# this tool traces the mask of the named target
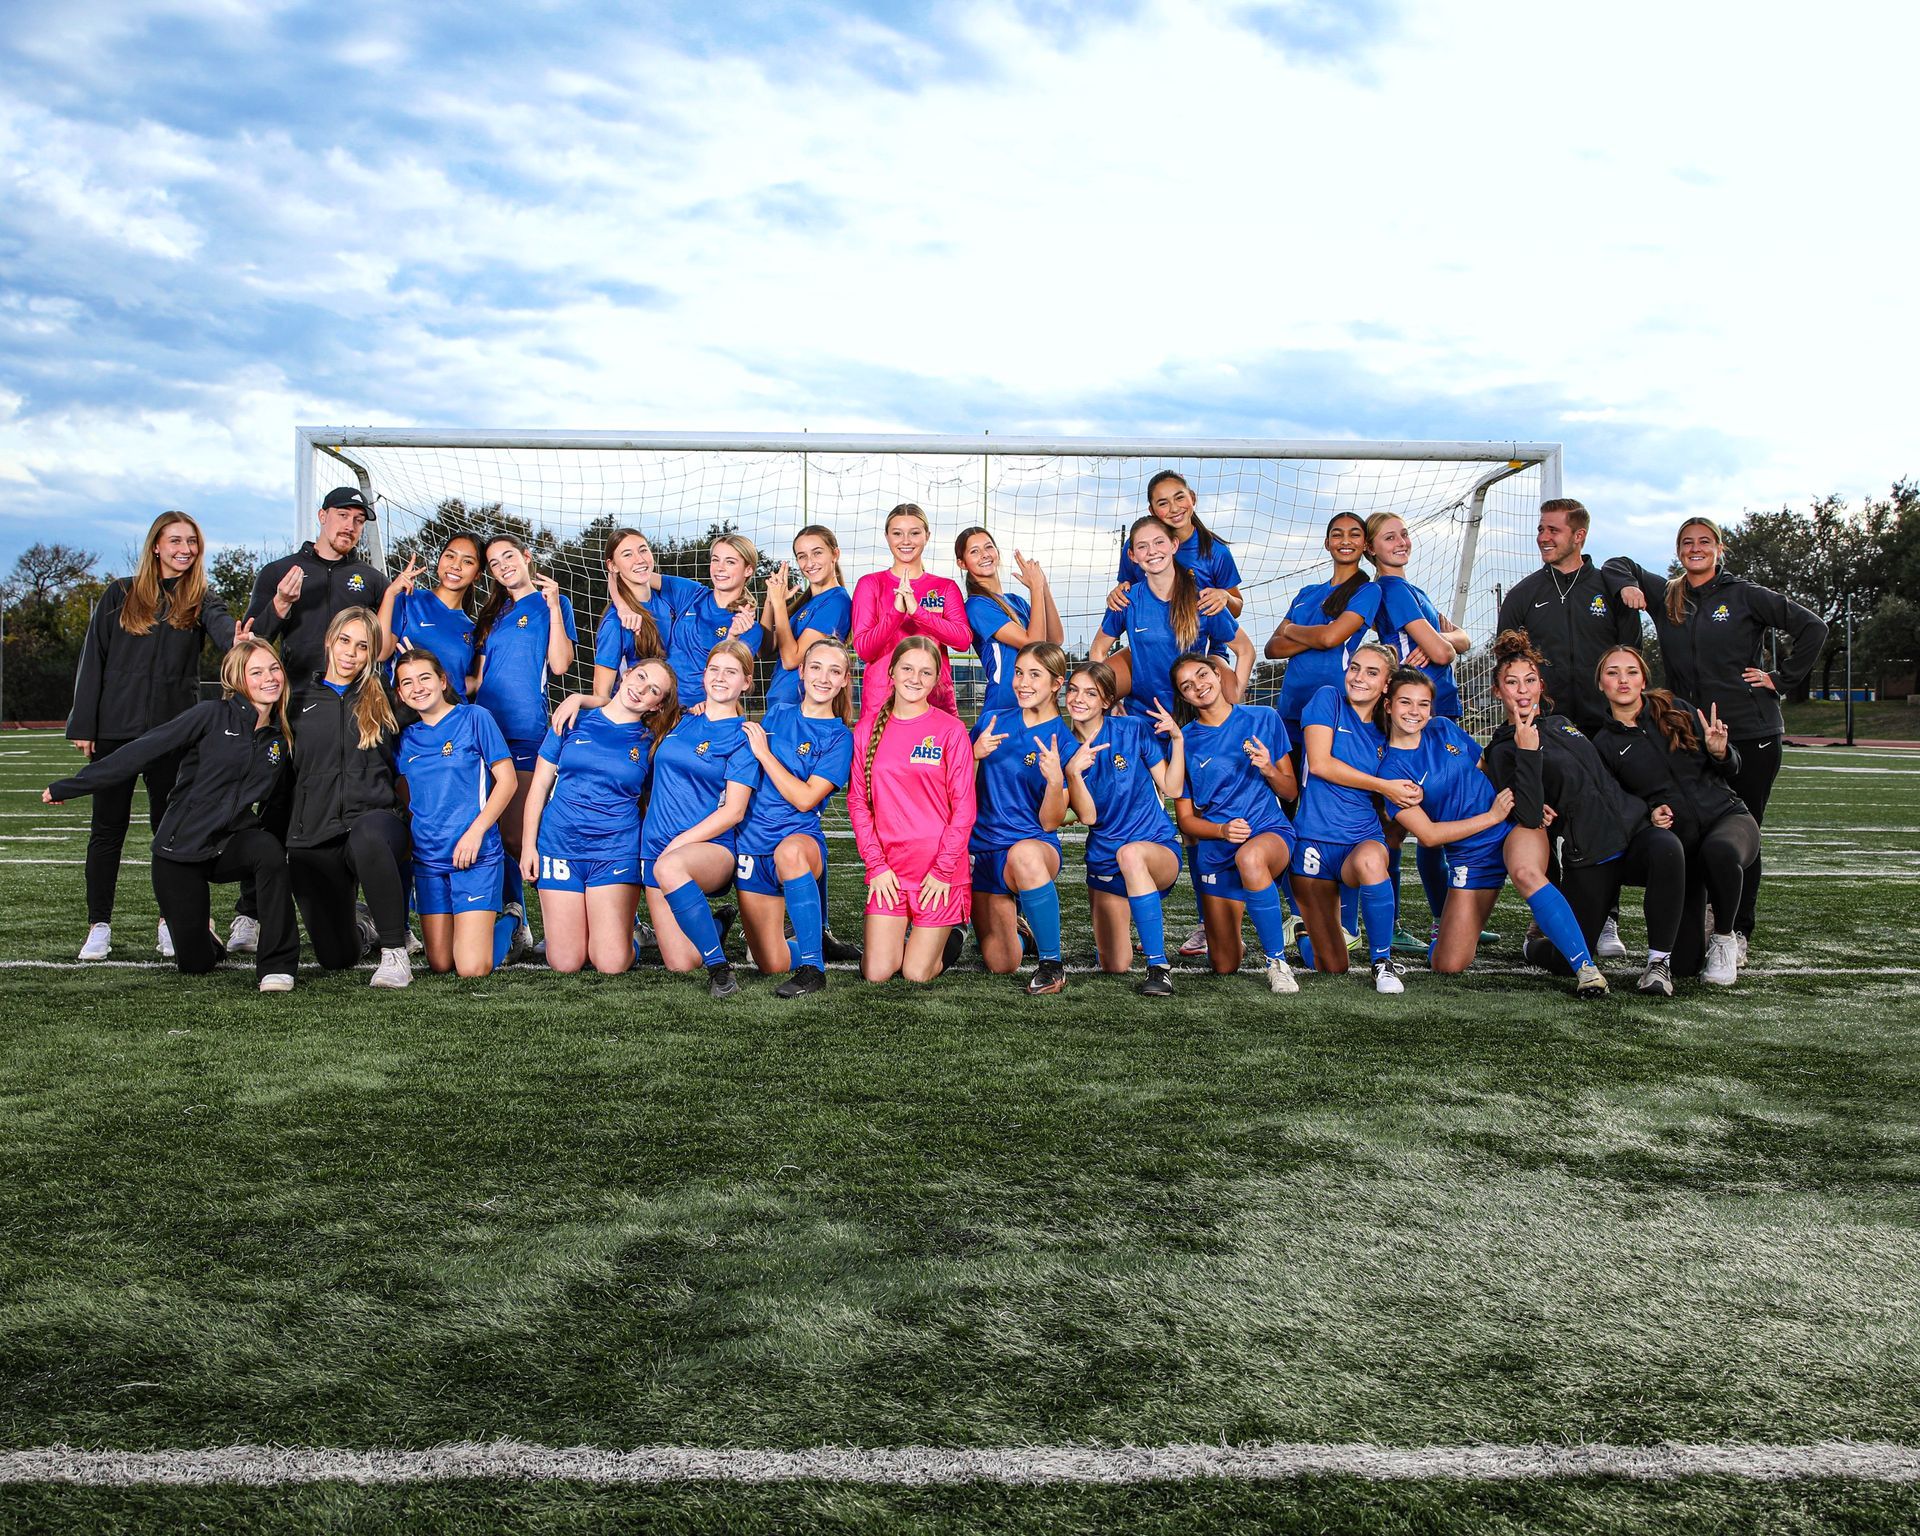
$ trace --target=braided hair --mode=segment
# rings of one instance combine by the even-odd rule
[[[891,692],[874,717],[864,756],[863,767],[863,792],[870,808],[872,804],[872,776],[874,760],[884,731],[893,714],[896,695]],[[942,653],[940,647],[928,636],[910,635],[903,638],[895,647],[888,660],[889,679],[902,656],[912,651],[921,651],[933,658],[937,669]]]

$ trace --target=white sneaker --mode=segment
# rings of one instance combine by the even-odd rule
[[[377,927],[365,903],[356,903],[356,927],[360,942],[362,955],[372,954],[378,946],[378,932]]]
[[[1398,995],[1404,993],[1404,986],[1389,959],[1373,962],[1372,971],[1373,983],[1376,993],[1387,995]]]
[[[1610,917],[1603,925],[1593,951],[1596,959],[1613,959],[1624,958],[1627,953],[1626,947],[1619,933],[1617,922]]]
[[[1298,983],[1288,966],[1284,958],[1276,957],[1269,960],[1266,967],[1266,975],[1271,992],[1278,994],[1296,994],[1299,990]]]
[[[1738,954],[1736,942],[1732,935],[1716,935],[1709,942],[1701,977],[1703,981],[1716,985],[1732,986],[1738,979]]]
[[[417,955],[424,952],[424,945],[422,941],[414,931],[409,926],[406,938],[406,948],[409,955]]]
[[[107,960],[111,950],[111,931],[109,923],[96,923],[91,925],[86,939],[76,958],[83,961]]]
[[[1208,943],[1204,926],[1196,926],[1179,946],[1178,954],[1187,957],[1198,957],[1208,953]]]
[[[156,948],[158,953],[164,958],[172,959],[176,957],[176,952],[166,921],[162,920],[158,923]]]
[[[260,934],[260,924],[256,918],[237,914],[233,921],[225,948],[228,954],[251,954],[257,951]]]
[[[295,978],[289,973],[270,973],[261,977],[258,983],[258,990],[263,993],[281,993],[293,991]]]
[[[379,988],[403,988],[409,986],[412,978],[412,963],[405,947],[381,948],[379,965],[371,977],[370,985]]]
[[[1737,952],[1737,963],[1739,967],[1744,969],[1748,963],[1749,941],[1748,935],[1736,932],[1734,936]]]

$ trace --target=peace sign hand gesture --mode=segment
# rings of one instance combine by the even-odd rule
[[[1156,734],[1172,737],[1178,737],[1180,733],[1177,721],[1157,696],[1150,700],[1146,708],[1146,714],[1153,720]]]
[[[1082,777],[1094,764],[1098,753],[1108,750],[1112,743],[1105,741],[1098,742],[1082,742],[1076,751],[1066,764],[1066,772],[1077,778]]]
[[[1045,783],[1051,788],[1064,784],[1064,775],[1058,748],[1058,738],[1035,736],[1033,740],[1038,748],[1037,763]]]
[[[1031,591],[1046,586],[1047,580],[1044,572],[1038,562],[1026,558],[1017,547],[1013,553],[1016,578]]]
[[[1706,720],[1705,743],[1708,752],[1717,760],[1724,759],[1727,755],[1729,744],[1729,729],[1727,723],[1721,720],[1717,712],[1717,704],[1710,705],[1710,711]]]
[[[390,584],[392,590],[399,596],[414,592],[417,578],[426,567],[416,558],[410,558],[404,569]]]
[[[989,715],[974,743],[974,754],[976,761],[983,761],[988,757],[1006,740],[1009,733],[995,733],[994,728],[998,715]]]
[[[1516,713],[1514,742],[1517,748],[1524,751],[1534,751],[1539,749],[1540,741],[1536,715],[1531,707],[1522,706]]]
[[[1250,763],[1258,770],[1264,772],[1272,763],[1273,759],[1267,747],[1257,738],[1250,737],[1243,741],[1243,750]]]

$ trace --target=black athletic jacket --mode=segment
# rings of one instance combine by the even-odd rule
[[[1539,829],[1544,823],[1544,805],[1551,804],[1557,814],[1548,837],[1560,839],[1562,866],[1573,869],[1601,863],[1624,852],[1629,839],[1650,820],[1646,803],[1631,795],[1607,772],[1590,740],[1567,718],[1555,713],[1537,721],[1541,745],[1538,751],[1522,751],[1515,745],[1513,724],[1504,722],[1496,731],[1483,757],[1483,767],[1496,789],[1512,788],[1516,800],[1510,819],[1517,825]]]
[[[291,714],[300,749],[294,768],[291,815],[286,841],[288,849],[312,847],[346,835],[351,823],[366,811],[395,809],[398,803],[394,765],[395,733],[388,733],[374,748],[361,748],[352,708],[359,689],[340,695],[324,683],[324,674],[317,674]],[[358,686],[381,686],[370,670]]]
[[[1665,606],[1666,577],[1648,570],[1628,557],[1616,557],[1603,567],[1612,594],[1632,585],[1642,589],[1659,638],[1668,688],[1702,708],[1716,705],[1734,740],[1756,741],[1782,734],[1784,724],[1779,701],[1786,691],[1806,681],[1816,664],[1829,627],[1808,609],[1769,589],[1723,574],[1688,592],[1683,623],[1676,625],[1668,618]],[[1756,688],[1741,677],[1746,668],[1760,666],[1762,640],[1769,629],[1787,634],[1793,646],[1786,664],[1772,674],[1777,689]]]
[[[1607,579],[1590,557],[1583,556],[1581,567],[1569,577],[1544,564],[1507,591],[1498,614],[1498,630],[1523,629],[1546,660],[1542,679],[1557,708],[1590,734],[1609,716],[1594,675],[1603,651],[1617,644],[1639,645],[1642,636],[1639,615],[1620,602],[1608,589]]]
[[[122,577],[109,584],[90,616],[76,675],[74,698],[65,733],[70,740],[130,740],[190,709],[198,700],[199,655],[208,638],[223,651],[232,646],[235,624],[218,592],[206,590],[195,626],[177,630],[167,620],[168,605],[180,577],[162,582],[163,594],[154,627],[144,636],[127,632],[119,621],[133,582]]]
[[[1624,788],[1651,807],[1668,805],[1674,813],[1674,832],[1691,851],[1711,828],[1728,815],[1747,814],[1747,807],[1727,782],[1739,772],[1740,757],[1730,741],[1726,758],[1716,761],[1701,744],[1691,751],[1673,749],[1644,708],[1638,721],[1628,725],[1610,717],[1592,739],[1603,763]],[[1704,743],[1705,722],[1686,700],[1676,698],[1675,706],[1693,717],[1696,729]]]
[[[242,696],[202,703],[49,788],[55,800],[65,801],[131,780],[151,764],[174,750],[185,749],[168,808],[153,841],[154,856],[191,864],[216,857],[236,832],[260,825],[257,806],[270,796],[291,758],[289,740],[276,721],[258,728],[255,707]]]
[[[375,567],[354,555],[333,562],[320,557],[310,540],[295,553],[267,565],[258,573],[247,610],[257,637],[278,642],[285,671],[296,696],[303,698],[325,666],[324,636],[332,617],[347,607],[364,606],[376,612],[389,582],[387,577]],[[284,621],[273,607],[274,593],[287,571],[298,564],[305,576],[301,595]]]

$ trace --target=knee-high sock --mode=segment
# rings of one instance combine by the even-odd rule
[[[1033,932],[1039,959],[1058,962],[1061,957],[1061,916],[1057,885],[1050,881],[1038,887],[1017,892],[1017,905]]]
[[[525,890],[523,878],[518,864],[509,857],[504,863],[503,896],[503,904],[518,904],[524,913]]]
[[[1389,871],[1388,880],[1394,905],[1393,918],[1395,926],[1399,925],[1401,909],[1400,897],[1402,880],[1404,843],[1401,847],[1389,848]]]
[[[1420,845],[1416,853],[1416,865],[1432,917],[1437,922],[1444,908],[1448,891],[1445,849]]]
[[[694,880],[689,880],[664,895],[683,933],[700,952],[703,963],[709,967],[726,963],[726,955],[721,947],[719,931],[707,902],[707,897]]]
[[[1592,962],[1578,920],[1561,891],[1552,885],[1544,885],[1526,900],[1535,921],[1548,939],[1575,970]]]
[[[1138,933],[1147,964],[1165,968],[1167,964],[1163,907],[1160,892],[1150,892],[1140,896],[1129,895],[1127,899],[1135,927]]]
[[[797,955],[797,964],[824,969],[823,946],[823,906],[820,886],[811,874],[804,873],[797,877],[782,881],[782,891],[794,934],[793,947]]]
[[[503,964],[518,928],[520,920],[510,913],[503,912],[496,920],[494,927],[493,963],[496,968]]]
[[[1276,884],[1263,889],[1246,891],[1245,908],[1252,920],[1259,940],[1268,960],[1284,958],[1286,928],[1284,907]]]
[[[1340,889],[1340,921],[1344,932],[1350,934],[1358,934],[1360,930],[1358,889],[1343,883]]]
[[[1395,922],[1395,899],[1393,887],[1389,880],[1359,887],[1358,896],[1371,961],[1376,962],[1390,958]]]

